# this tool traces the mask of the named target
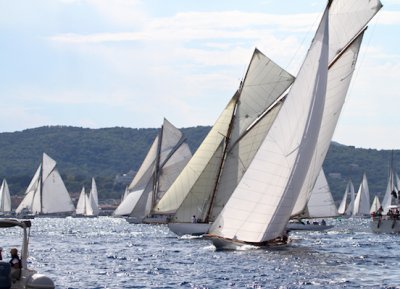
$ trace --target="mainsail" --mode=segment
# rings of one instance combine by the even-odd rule
[[[366,25],[369,21],[379,10],[382,6],[379,0],[357,0],[353,1],[339,0],[330,1],[329,14],[329,60],[328,83],[325,106],[323,116],[321,123],[321,128],[314,154],[308,173],[295,206],[292,213],[293,216],[300,214],[304,210],[310,196],[310,193],[326,155],[347,93],[355,66],[362,39],[362,35]]]
[[[159,212],[168,212],[176,210],[173,222],[190,222],[193,215],[202,222],[212,222],[220,212],[248,167],[279,110],[282,103],[277,101],[292,83],[294,78],[289,74],[256,49],[253,54],[249,67],[240,87],[228,104],[191,160],[157,207]],[[170,203],[179,204],[178,208],[170,207]]]
[[[168,189],[184,167],[191,158],[190,150],[183,134],[168,121],[165,118],[163,125],[160,131],[149,150],[147,155],[137,173],[128,188],[129,192],[120,205],[114,212],[114,215],[129,215],[141,220],[153,213],[153,209],[158,203]]]
[[[2,184],[0,188],[0,213],[4,213],[11,212],[11,199],[8,185],[6,180],[4,179],[3,178]]]
[[[362,216],[369,215],[370,207],[370,196],[367,178],[365,173],[364,172],[362,181],[360,184],[354,203],[353,216]]]
[[[43,159],[41,164],[37,170],[26,191],[24,198],[16,210],[16,213],[21,213],[22,209],[26,209],[33,214],[46,214],[69,213],[73,212],[75,209],[72,200],[56,167],[56,162],[51,158],[47,154],[43,153]]]

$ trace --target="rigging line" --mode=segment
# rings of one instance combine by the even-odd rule
[[[311,26],[309,26],[303,37],[303,38],[300,43],[300,45],[298,45],[296,50],[293,54],[288,63],[286,64],[285,69],[287,71],[289,71],[289,67],[293,65],[295,59],[299,59],[298,54],[299,56],[300,51],[304,49],[302,48],[305,47],[305,43],[307,39],[309,39],[310,34],[314,31],[315,31],[315,28],[314,27],[320,22],[322,15],[321,17],[321,13],[316,13],[317,15],[314,19],[314,20]],[[300,69],[298,68],[295,70],[297,71]],[[312,38],[311,41],[312,43]],[[304,56],[303,59],[304,61]]]
[[[347,95],[351,95],[354,88],[356,86],[357,80],[359,77],[361,69],[360,69],[364,64],[364,62],[366,58],[368,49],[370,48],[371,41],[373,36],[376,29],[377,24],[381,13],[377,13],[373,19],[370,22],[362,31],[366,32],[365,31],[367,28],[371,27],[369,35],[364,44],[365,49],[360,48],[359,56],[358,55],[359,60],[357,61],[358,69],[354,69],[353,72],[352,81],[350,82],[350,86],[349,86]],[[364,52],[360,53],[362,50]]]

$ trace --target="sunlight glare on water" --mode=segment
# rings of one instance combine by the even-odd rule
[[[215,251],[210,241],[191,237],[178,238],[163,225],[136,225],[127,223],[124,219],[105,217],[97,218],[39,218],[32,220],[29,266],[53,279],[58,289],[121,288],[322,288],[388,288],[399,288],[400,268],[398,264],[400,248],[398,235],[373,234],[369,228],[369,219],[350,219],[328,220],[336,226],[327,232],[291,232],[291,243],[284,247],[265,249],[246,248],[240,251]],[[13,245],[20,248],[21,238],[19,229],[0,230],[1,244],[6,254]],[[5,254],[4,259],[10,258]]]

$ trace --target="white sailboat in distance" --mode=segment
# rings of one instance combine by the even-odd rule
[[[52,215],[59,216],[71,215],[75,210],[73,203],[56,166],[56,162],[46,154],[43,152],[43,159],[29,185],[25,193],[25,196],[16,210],[17,215],[26,211],[31,214],[48,216]]]
[[[185,138],[180,130],[173,126],[168,120],[164,119],[163,125],[150,148],[142,164],[128,188],[129,192],[121,203],[114,212],[114,216],[129,216],[128,221],[135,223],[165,223],[168,218],[159,217],[153,209],[158,203],[168,189],[185,166],[192,156],[188,145]]]
[[[342,199],[338,209],[338,214],[340,215],[344,215],[348,216],[352,215],[354,204],[355,197],[355,193],[354,186],[351,180],[350,178],[347,184],[345,191]],[[347,201],[349,195],[350,196],[350,200],[349,204]]]
[[[3,179],[0,189],[0,214],[4,216],[5,216],[11,213],[11,200],[9,188],[7,183],[6,179]]]

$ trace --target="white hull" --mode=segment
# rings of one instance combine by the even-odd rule
[[[210,223],[168,223],[168,226],[171,231],[179,236],[187,235],[191,235],[198,236],[208,233],[209,229],[211,225]]]
[[[400,233],[400,219],[388,219],[384,218],[384,217],[380,219],[378,217],[374,218],[373,218],[370,224],[371,230],[375,233]]]
[[[309,224],[293,223],[289,223],[286,228],[287,228],[288,231],[298,230],[317,231],[322,231],[330,229],[334,227],[334,225],[324,225],[318,224],[320,225],[314,224]]]

